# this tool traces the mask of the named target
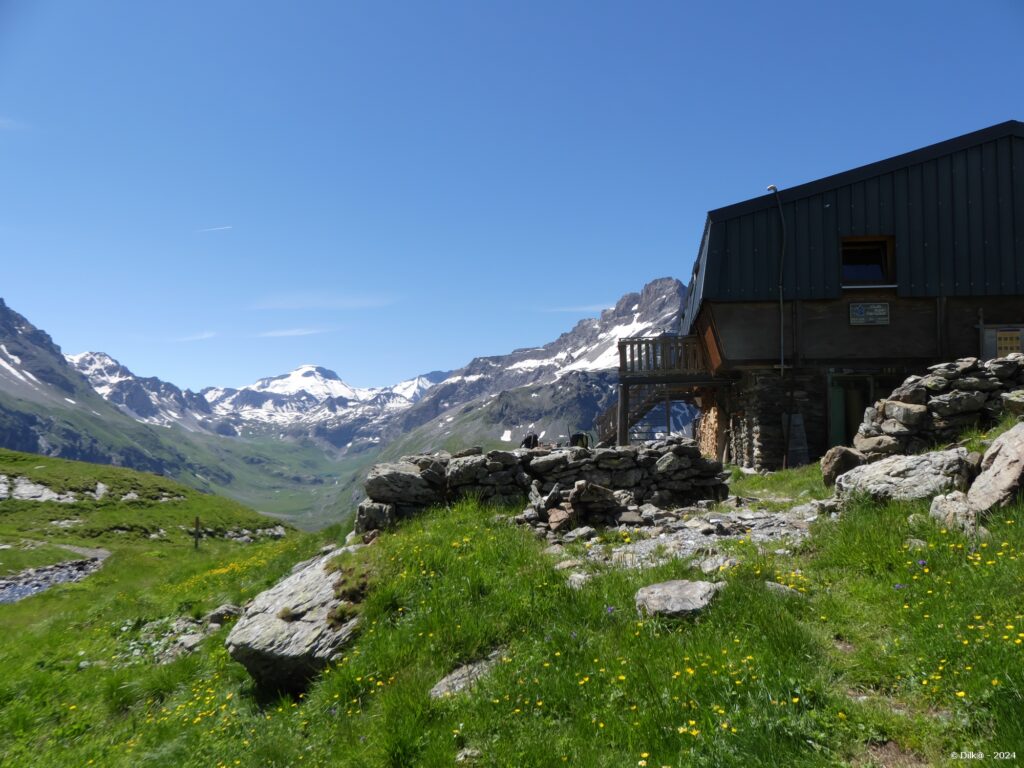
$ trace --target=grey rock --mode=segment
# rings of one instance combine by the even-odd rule
[[[735,558],[722,554],[715,554],[704,559],[697,565],[701,572],[707,575],[712,575],[736,566],[738,562]]]
[[[985,404],[987,397],[986,392],[976,391],[965,391],[955,390],[932,398],[928,404],[929,410],[940,416],[953,416],[980,410]]]
[[[897,400],[886,400],[884,407],[884,414],[887,419],[892,419],[907,426],[915,426],[921,424],[926,418],[928,414],[928,409],[926,405],[901,402]]]
[[[914,434],[915,430],[907,425],[894,419],[886,419],[881,423],[880,428],[883,434],[892,436],[898,438],[907,437]]]
[[[239,617],[242,613],[242,609],[236,605],[228,603],[219,606],[206,614],[202,619],[203,623],[223,625],[229,618]]]
[[[1024,388],[1000,394],[1003,409],[1008,413],[1019,416],[1024,415]]]
[[[949,387],[949,379],[941,376],[932,375],[921,378],[920,383],[927,391],[931,395],[946,391]]]
[[[892,456],[873,463],[855,468],[837,478],[835,486],[837,498],[846,499],[862,493],[877,500],[904,500],[930,498],[942,493],[966,488],[970,473],[966,450],[962,448],[910,456]]]
[[[951,382],[951,388],[954,390],[973,391],[990,392],[999,388],[1003,385],[1000,380],[994,376],[984,375],[978,375],[965,377]]]
[[[365,489],[368,497],[372,500],[378,502],[414,505],[430,505],[440,501],[441,497],[437,490],[422,476],[420,467],[410,462],[402,461],[395,463],[383,463],[372,466],[365,483]]]
[[[361,534],[368,531],[388,528],[394,525],[397,520],[397,508],[395,504],[375,502],[367,499],[360,503],[357,508],[354,526],[354,533]]]
[[[1020,361],[1008,358],[996,358],[986,362],[984,366],[987,371],[998,378],[1003,380],[1012,378],[1020,369]]]
[[[928,544],[923,540],[911,537],[905,540],[904,545],[911,551],[920,551],[928,549]]]
[[[658,474],[672,474],[682,470],[689,469],[692,465],[690,458],[684,455],[677,455],[674,453],[668,453],[660,457],[654,466]]]
[[[359,623],[358,617],[336,625],[331,622],[331,614],[342,602],[335,594],[336,574],[328,572],[327,566],[338,554],[355,549],[350,547],[337,550],[297,565],[290,575],[253,599],[226,639],[225,644],[232,658],[242,664],[259,684],[273,688],[289,690],[302,690],[311,678],[337,657],[354,635]]]
[[[580,590],[592,579],[592,575],[585,572],[573,572],[568,575],[567,580],[567,586],[574,590]]]
[[[503,650],[499,649],[492,652],[487,658],[461,666],[440,680],[430,689],[429,696],[433,699],[442,699],[456,695],[470,688],[496,664]]]
[[[572,543],[576,541],[586,541],[594,538],[597,534],[597,530],[590,526],[583,526],[569,531],[562,536],[562,540],[566,543]]]
[[[806,596],[797,590],[785,585],[771,581],[766,581],[764,585],[767,590],[784,596],[805,598]]]
[[[724,588],[725,584],[702,581],[674,580],[653,584],[642,588],[636,593],[635,601],[638,612],[651,616],[682,617],[698,613],[707,607],[720,589]]]
[[[981,473],[968,490],[967,499],[972,509],[979,513],[984,513],[995,507],[1005,507],[1014,501],[1020,493],[1024,480],[1024,423],[1020,423],[999,436],[985,452],[981,465]]]
[[[969,533],[975,533],[977,526],[977,514],[971,507],[965,494],[959,490],[950,493],[937,496],[932,500],[929,515],[941,525],[951,529],[959,530]]]
[[[449,462],[446,472],[447,484],[451,487],[470,485],[481,481],[488,476],[487,464],[489,460],[484,456],[476,455],[454,458]]]
[[[913,376],[905,380],[905,382],[891,393],[890,399],[894,401],[898,401],[905,404],[912,404],[923,405],[927,402],[928,390],[921,382],[921,377]]]
[[[644,521],[641,513],[636,510],[624,510],[617,516],[616,521],[618,525],[642,525]]]
[[[550,474],[565,466],[568,462],[568,454],[564,451],[557,451],[545,456],[537,456],[532,459],[529,466],[530,471],[534,474]]]

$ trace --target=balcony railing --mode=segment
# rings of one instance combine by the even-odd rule
[[[701,344],[697,336],[661,336],[663,337],[627,338],[619,339],[619,377],[644,376],[678,376],[688,374],[705,377],[710,375]]]

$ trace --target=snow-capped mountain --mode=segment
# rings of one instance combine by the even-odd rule
[[[138,421],[163,426],[178,425],[191,431],[218,431],[213,412],[206,400],[200,395],[189,390],[183,390],[172,384],[153,377],[139,377],[112,357],[102,352],[86,352],[66,356],[67,361],[88,379],[95,391],[104,398]]]
[[[282,428],[291,433],[301,431],[341,449],[348,448],[352,436],[361,429],[368,429],[370,442],[379,437],[375,427],[392,414],[409,408],[421,399],[426,391],[447,374],[439,372],[425,374],[389,387],[359,388],[347,384],[335,372],[320,366],[304,365],[287,374],[261,379],[255,383],[241,388],[208,388],[201,393],[216,416],[244,434],[262,431],[269,427]]]
[[[613,395],[619,338],[677,332],[686,287],[673,278],[661,278],[646,285],[639,293],[628,293],[598,317],[581,320],[570,330],[544,346],[517,349],[508,354],[476,358],[457,371],[428,373],[388,387],[362,388],[348,384],[330,369],[308,364],[282,375],[264,378],[241,388],[207,388],[197,393],[151,377],[139,377],[108,355],[92,352],[67,356],[67,360],[85,376],[98,394],[138,421],[228,435],[308,438],[343,454],[389,442],[436,419],[438,436],[451,436],[454,409],[473,403],[474,409],[495,401],[493,439],[517,440],[538,421],[530,417],[540,403],[551,403],[550,420],[571,422],[558,429],[589,429],[596,414],[608,404]],[[521,396],[496,400],[500,394],[517,390]],[[586,402],[586,407],[571,406],[566,398]],[[520,407],[525,397],[531,407]]]
[[[505,355],[476,358],[463,368],[455,371],[428,391],[419,403],[393,419],[385,433],[388,440],[423,425],[455,407],[483,398],[490,398],[525,387],[536,387],[564,385],[566,392],[573,391],[585,380],[589,392],[596,386],[603,392],[603,396],[587,395],[592,405],[575,416],[575,422],[560,429],[589,429],[595,417],[609,402],[616,380],[619,338],[677,333],[687,288],[675,278],[661,278],[648,283],[640,292],[627,293],[611,308],[604,310],[599,317],[580,320],[572,329],[551,342],[540,347],[519,349]],[[504,436],[506,441],[518,441],[536,420],[513,415],[513,410],[506,410],[498,422],[501,428],[494,437]],[[443,435],[443,423],[437,427]]]

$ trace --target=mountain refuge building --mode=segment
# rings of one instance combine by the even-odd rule
[[[1009,121],[901,155],[709,212],[690,282],[679,336],[620,340],[619,399],[613,418],[606,422],[603,436],[627,443],[631,424],[660,402],[680,398],[698,403],[702,413],[694,431],[705,453],[748,467],[774,469],[814,460],[835,444],[849,444],[867,406],[928,365],[960,357],[989,358],[1024,350],[1024,122]]]

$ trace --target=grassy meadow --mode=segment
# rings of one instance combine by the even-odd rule
[[[1003,510],[987,523],[992,538],[975,542],[929,521],[926,503],[855,504],[839,519],[816,522],[812,538],[783,555],[763,553],[747,540],[730,545],[741,565],[719,574],[729,585],[697,620],[671,621],[638,617],[632,600],[639,586],[671,578],[705,578],[683,561],[647,570],[600,570],[581,591],[572,590],[535,537],[494,517],[498,511],[468,501],[410,520],[346,562],[370,577],[361,632],[340,661],[296,698],[257,689],[222,647],[228,626],[209,638],[198,652],[161,667],[134,652],[148,621],[203,613],[226,601],[243,602],[284,575],[294,563],[343,536],[339,528],[246,546],[211,540],[195,551],[186,535],[157,541],[92,524],[77,538],[114,551],[103,570],[80,584],[63,585],[14,605],[0,605],[5,641],[0,647],[0,761],[9,766],[451,766],[461,749],[479,750],[467,764],[486,766],[922,766],[950,764],[953,751],[1018,752],[1024,759],[1024,607],[1019,596],[1024,570],[1021,505]],[[736,478],[736,492],[768,499],[825,495],[819,472],[808,468],[770,476]],[[499,662],[469,693],[433,701],[427,691],[454,667],[500,649]],[[246,511],[231,502],[193,494],[183,501],[120,509],[122,516],[179,513],[191,519],[196,503],[245,519]],[[31,509],[0,505],[0,535],[38,536],[50,527],[29,521]],[[766,579],[786,584],[799,593],[785,596],[764,588]],[[35,505],[37,519],[45,506],[65,518],[79,505]],[[586,544],[569,546],[566,556],[585,557]]]

